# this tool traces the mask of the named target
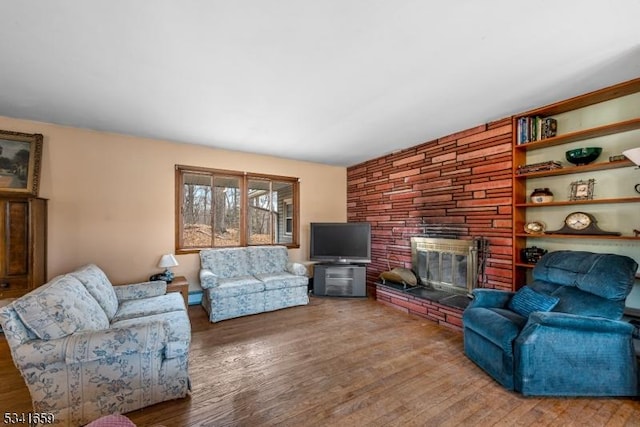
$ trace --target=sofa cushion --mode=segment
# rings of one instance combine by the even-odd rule
[[[263,292],[265,288],[264,283],[252,276],[243,276],[238,278],[221,279],[218,284],[218,286],[210,290],[212,296],[221,297],[233,297],[247,294]]]
[[[561,286],[551,294],[560,299],[553,311],[583,316],[594,316],[617,320],[621,319],[624,311],[624,301],[617,301],[609,300],[573,287]]]
[[[584,291],[612,300],[625,300],[634,285],[634,275],[638,265],[634,260],[626,256],[578,251],[556,251],[547,254],[540,259],[533,271],[533,279],[548,282],[555,283],[566,286],[574,286]]]
[[[524,286],[512,297],[507,307],[522,316],[527,317],[533,312],[538,311],[547,312],[553,309],[558,304],[559,300],[557,297],[538,292],[527,286]]]
[[[79,280],[69,275],[55,277],[56,278],[13,302],[13,305],[21,320],[38,338],[46,340],[61,338],[78,331],[108,329],[109,321],[104,311]]]
[[[230,278],[249,275],[249,263],[247,255],[246,248],[228,248],[226,249],[210,249],[200,251],[201,265],[202,268],[210,270],[215,276],[218,279]]]
[[[109,280],[106,275],[99,267],[94,264],[88,264],[74,271],[70,274],[79,280],[100,305],[109,319],[112,319],[118,309],[118,300],[112,284]]]
[[[535,280],[526,285],[538,292],[550,295],[559,288],[564,286],[539,280]]]
[[[297,276],[287,272],[279,272],[275,273],[264,273],[256,274],[255,277],[264,283],[265,290],[270,290],[295,287],[306,287],[308,283],[308,278],[304,276]]]
[[[128,319],[175,311],[185,311],[184,300],[181,294],[176,292],[172,292],[164,295],[134,300],[128,300],[122,301],[118,310],[112,320],[112,323]]]
[[[247,251],[249,263],[250,273],[255,275],[265,273],[277,273],[286,271],[288,260],[288,255],[287,248],[283,246],[253,246],[247,248]]]

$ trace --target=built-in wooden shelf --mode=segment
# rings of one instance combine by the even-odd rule
[[[538,115],[545,116],[550,116],[559,114],[603,102],[615,99],[624,96],[640,92],[640,77],[624,82],[564,100],[549,105],[524,112],[519,116],[534,116]]]
[[[513,175],[515,179],[527,179],[550,176],[555,176],[603,170],[615,169],[634,166],[634,163],[627,159],[618,161],[593,163],[586,165],[565,167],[557,169]]]
[[[528,268],[533,269],[535,266],[535,264],[524,263],[520,262],[516,262],[515,264],[517,267]]]
[[[516,237],[537,238],[553,238],[551,239],[560,238],[591,239],[595,239],[602,240],[600,239],[613,240],[629,240],[640,241],[640,237],[631,236],[627,235],[618,236],[612,235],[586,235],[564,234],[550,234],[546,233],[536,234],[516,233],[515,235]]]
[[[615,198],[599,199],[567,201],[556,201],[544,203],[516,203],[515,206],[520,207],[533,208],[537,207],[560,206],[578,205],[599,204],[626,203],[640,203],[640,197],[625,197],[623,198]]]
[[[610,135],[633,130],[640,129],[640,118],[636,118],[587,129],[571,132],[554,137],[532,142],[520,144],[513,147],[517,150],[530,151],[573,142],[586,140],[598,137]]]

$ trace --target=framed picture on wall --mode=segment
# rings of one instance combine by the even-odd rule
[[[594,179],[590,179],[586,180],[575,181],[571,183],[570,201],[585,200],[593,200]]]
[[[29,134],[25,133],[0,130],[0,193],[14,193],[38,196],[39,187],[43,139],[42,134]]]

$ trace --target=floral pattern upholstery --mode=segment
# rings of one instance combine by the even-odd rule
[[[143,318],[134,318],[112,322],[112,328],[117,328],[124,329],[145,324],[149,322],[159,321],[164,323],[167,330],[167,336],[166,345],[164,349],[166,358],[171,358],[179,356],[188,356],[189,348],[191,338],[190,333],[190,325],[188,317],[184,315],[184,311],[173,311],[146,316]],[[174,294],[180,296],[179,292]]]
[[[264,283],[252,276],[245,276],[237,278],[221,279],[217,287],[211,290],[212,295],[216,295],[220,297],[234,297],[251,293],[259,293],[263,292],[265,288]]]
[[[35,292],[32,292],[17,300],[13,304],[18,315],[22,321],[38,338],[47,340],[64,337],[78,331],[104,329],[109,327],[109,321],[104,311],[98,303],[77,279],[68,275],[58,277]]]
[[[287,262],[286,270],[290,273],[299,276],[303,276],[307,275],[307,268],[302,264],[301,263],[289,262],[288,264]]]
[[[13,360],[28,386],[35,412],[52,412],[58,425],[74,426],[83,425],[104,415],[115,413],[124,413],[167,400],[184,397],[189,389],[188,364],[191,329],[183,299],[179,293],[155,295],[164,284],[143,284],[126,286],[125,296],[145,295],[150,285],[153,297],[136,300],[130,299],[121,300],[110,324],[103,308],[112,302],[98,301],[95,296],[111,299],[114,295],[104,288],[108,280],[97,266],[89,265],[69,274],[60,276],[0,309],[0,322],[10,347]]]
[[[112,320],[113,323],[123,320],[134,318],[139,318],[158,314],[184,310],[184,299],[180,293],[175,292],[164,295],[134,300],[125,300],[121,302],[118,310]]]
[[[246,248],[212,249],[200,251],[201,262],[200,279],[204,290],[202,304],[208,313],[211,323],[236,317],[265,312],[298,305],[308,304],[308,279],[305,275],[307,271],[303,265],[289,262],[287,249],[283,246],[255,246]]]
[[[266,273],[256,274],[256,276],[264,285],[265,290],[270,290],[294,287],[306,287],[308,283],[308,278],[301,276],[292,276],[291,273],[282,271],[277,273]]]
[[[151,281],[149,282],[143,282],[134,284],[114,286],[114,288],[117,299],[120,302],[127,300],[134,300],[138,299],[151,298],[151,297],[165,295],[167,286],[165,281]]]
[[[264,273],[277,273],[286,271],[288,260],[288,253],[286,247],[282,246],[265,247],[261,246],[255,246],[253,247],[248,247],[247,252],[249,261],[250,271],[253,275]]]
[[[118,309],[118,300],[113,286],[103,271],[94,264],[88,264],[69,274],[78,279],[85,287],[88,291],[100,305],[109,319],[112,319]]]
[[[204,250],[200,252],[201,264],[201,268],[208,271],[208,273],[203,280],[201,275],[201,286],[205,289],[216,286],[220,279],[240,277],[249,275],[249,265],[246,250],[246,248],[230,248],[221,250]]]

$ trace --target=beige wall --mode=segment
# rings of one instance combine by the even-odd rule
[[[290,251],[290,259],[305,262],[308,258],[309,223],[315,221],[346,221],[346,168],[203,147],[60,126],[37,122],[0,117],[0,129],[30,133],[43,133],[44,143],[40,197],[49,199],[48,240],[48,278],[67,272],[89,262],[97,263],[115,283],[146,280],[149,275],[160,272],[156,265],[161,255],[174,252],[174,165],[178,164],[297,177],[301,179],[301,248]],[[176,256],[180,265],[174,269],[175,274],[188,276],[192,288],[197,287],[199,262],[198,254]]]

